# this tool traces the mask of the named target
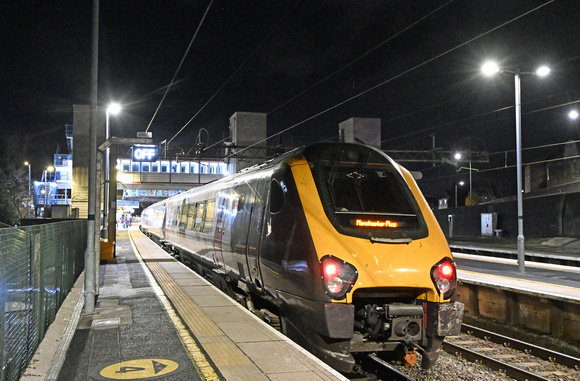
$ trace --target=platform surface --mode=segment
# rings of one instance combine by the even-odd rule
[[[343,376],[260,320],[197,274],[167,254],[138,230],[119,230],[117,237],[116,259],[100,263],[100,289],[94,314],[83,313],[82,279],[76,284],[37,351],[22,380],[60,380],[64,381],[97,380],[277,380],[347,380]]]

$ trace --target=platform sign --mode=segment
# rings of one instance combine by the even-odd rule
[[[162,377],[181,371],[184,367],[175,361],[166,359],[134,359],[112,364],[94,372],[91,377],[102,380],[151,380]]]
[[[153,162],[157,160],[158,156],[158,146],[154,145],[139,145],[135,144],[133,147],[133,151],[132,160],[135,162]]]

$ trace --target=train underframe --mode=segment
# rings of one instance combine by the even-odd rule
[[[337,304],[309,301],[284,293],[280,293],[283,304],[283,324],[286,330],[286,334],[337,370],[346,373],[352,373],[357,365],[353,354],[375,352],[395,356],[409,366],[414,366],[415,349],[420,351],[422,359],[421,366],[425,369],[430,368],[439,356],[439,350],[445,336],[459,334],[463,313],[463,304],[454,302],[446,303],[431,303],[417,300],[413,303],[391,302],[384,304]]]

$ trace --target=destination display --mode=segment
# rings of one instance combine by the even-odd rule
[[[354,221],[354,225],[358,227],[363,227],[388,228],[397,228],[401,225],[397,222],[388,220],[369,220],[357,219]]]

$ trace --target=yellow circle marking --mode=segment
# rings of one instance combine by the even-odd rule
[[[111,379],[122,380],[136,380],[162,376],[173,372],[177,370],[179,366],[177,362],[166,359],[135,359],[114,364],[106,367],[99,372],[100,376]]]

